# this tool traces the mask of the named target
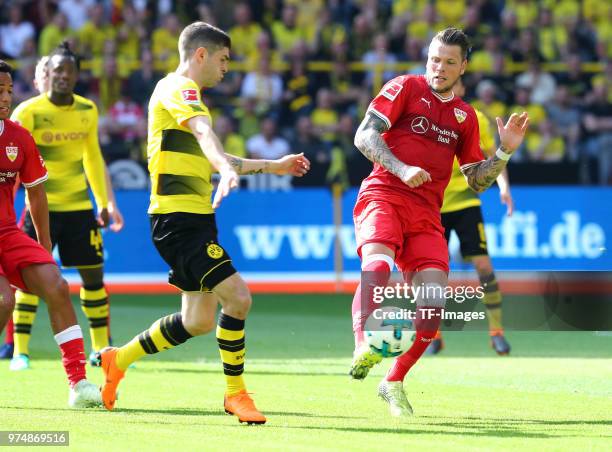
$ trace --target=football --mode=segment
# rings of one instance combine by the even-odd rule
[[[365,339],[371,350],[383,357],[395,357],[400,355],[407,351],[413,343],[414,337],[413,321],[401,318],[401,309],[394,307],[387,307],[378,309],[371,314],[366,322],[364,332]]]

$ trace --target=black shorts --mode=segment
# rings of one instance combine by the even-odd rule
[[[184,291],[190,291],[209,292],[218,284],[236,272],[230,257],[224,249],[218,244],[216,223],[214,214],[198,214],[178,212],[174,213],[150,215],[152,239],[160,255],[170,267],[169,276],[169,283]]]
[[[475,256],[488,255],[486,238],[482,214],[480,206],[474,206],[460,210],[441,214],[442,225],[445,229],[445,237],[448,243],[452,230],[455,230],[460,242],[460,247],[461,253],[464,259]]]
[[[57,244],[62,267],[93,268],[103,266],[103,243],[101,233],[93,210],[78,210],[80,211],[56,212],[50,212],[49,215],[51,240],[54,248]],[[23,229],[31,238],[38,240],[29,210],[24,217]]]

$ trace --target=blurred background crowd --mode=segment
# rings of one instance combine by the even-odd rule
[[[0,0],[0,57],[15,64],[14,105],[36,94],[33,84],[35,62],[66,38],[83,60],[77,93],[97,101],[100,111],[100,141],[107,162],[130,176],[117,179],[124,188],[146,184],[146,125],[147,101],[157,81],[178,66],[177,39],[184,25],[199,19],[228,30],[233,43],[231,71],[220,85],[202,94],[213,115],[214,126],[228,153],[255,158],[275,158],[291,152],[304,152],[313,162],[312,175],[292,183],[296,185],[358,184],[372,167],[353,145],[353,135],[372,97],[386,80],[403,73],[423,74],[428,45],[434,33],[450,25],[465,29],[473,44],[465,81],[468,100],[491,120],[521,110],[528,110],[531,120],[528,136],[510,166],[510,178],[513,183],[546,184],[612,184],[612,0],[593,0],[229,0]]]

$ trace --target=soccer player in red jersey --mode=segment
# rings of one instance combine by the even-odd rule
[[[12,86],[11,67],[0,59],[0,328],[4,327],[13,310],[15,303],[11,285],[35,293],[46,301],[53,331],[62,355],[62,363],[67,374],[70,386],[69,405],[76,408],[100,406],[102,402],[100,390],[86,379],[83,336],[70,300],[67,283],[61,276],[58,268],[50,253],[51,247],[47,201],[43,183],[48,177],[43,161],[29,132],[8,119],[12,98]],[[17,227],[14,206],[14,186],[18,176],[27,191],[33,220],[40,240],[38,244]]]
[[[389,81],[371,103],[355,137],[355,144],[364,155],[374,163],[373,171],[362,183],[354,210],[354,218],[358,250],[362,263],[362,283],[355,293],[352,311],[356,347],[350,374],[354,379],[362,379],[381,358],[364,346],[363,327],[368,315],[374,310],[373,287],[387,285],[394,263],[403,274],[406,281],[424,289],[416,299],[415,340],[410,349],[396,360],[378,388],[379,396],[389,403],[392,416],[412,415],[412,410],[403,389],[403,379],[435,336],[445,304],[444,291],[448,281],[448,253],[440,216],[443,195],[451,174],[453,160],[456,156],[470,187],[480,193],[493,183],[523,139],[528,123],[527,113],[513,114],[505,124],[497,117],[500,146],[492,157],[485,160],[479,145],[479,128],[473,108],[452,93],[453,86],[466,69],[469,44],[467,36],[455,27],[438,32],[430,43],[425,76],[403,75]]]

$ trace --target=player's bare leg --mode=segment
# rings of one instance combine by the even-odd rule
[[[246,389],[242,374],[244,369],[245,353],[245,320],[252,304],[251,296],[247,285],[238,273],[235,273],[214,287],[213,292],[218,296],[222,309],[219,315],[216,334],[226,380],[227,387],[224,399],[224,408],[227,414],[236,415],[240,422],[246,422],[250,424],[262,424],[266,422],[266,418],[255,406]]]
[[[448,277],[447,272],[434,268],[420,270],[412,275],[405,274],[406,283],[412,281],[413,287],[423,288],[416,296],[416,306],[417,310],[414,323],[416,332],[415,341],[407,352],[395,359],[393,366],[379,385],[378,392],[380,397],[389,404],[390,411],[393,416],[400,417],[411,416],[413,412],[404,392],[403,385],[405,376],[423,354],[428,346],[435,336],[439,328],[441,319],[441,312],[445,305],[444,290],[448,283]]]
[[[70,383],[70,389],[69,405],[78,408],[100,406],[102,402],[99,389],[94,385],[86,380],[84,345],[82,333],[70,300],[67,282],[62,278],[58,266],[51,264],[44,264],[40,265],[29,265],[21,270],[21,276],[30,291],[43,299],[47,303],[52,330],[62,354],[62,362]]]
[[[0,275],[0,331],[2,331],[5,327],[11,317],[15,304],[14,294],[6,277]]]
[[[381,362],[381,356],[371,351],[365,342],[363,329],[367,319],[374,309],[373,300],[373,291],[375,286],[385,286],[388,282],[394,263],[395,252],[385,245],[373,243],[367,243],[361,248],[362,260],[362,272],[367,272],[366,274],[362,273],[362,280],[356,290],[352,306],[353,328],[355,339],[355,348],[349,375],[354,379],[360,380],[365,378],[373,366]],[[363,287],[364,279],[367,280],[368,287]]]
[[[484,290],[484,297],[483,301],[485,305],[487,317],[489,324],[489,330],[491,341],[491,345],[498,355],[506,355],[510,353],[511,348],[505,337],[502,322],[502,297],[494,272],[490,257],[486,255],[472,257],[472,262],[478,274],[482,286]]]

